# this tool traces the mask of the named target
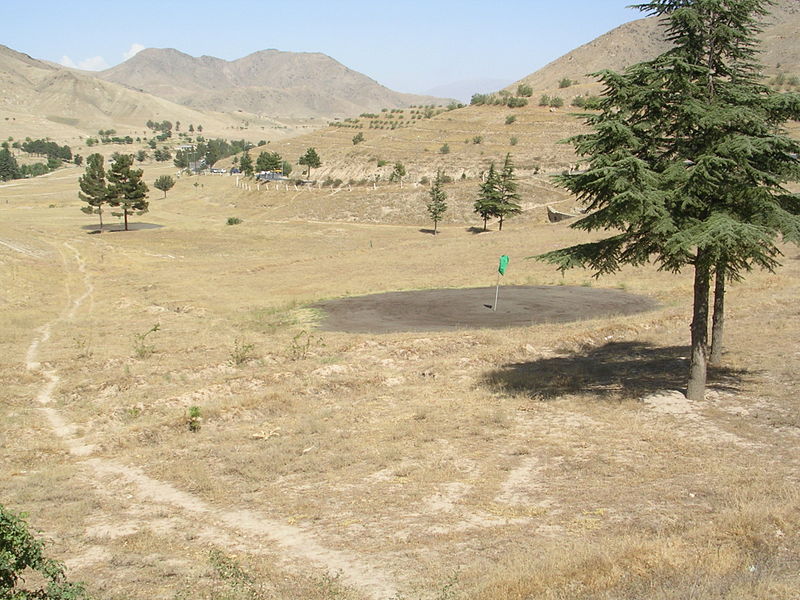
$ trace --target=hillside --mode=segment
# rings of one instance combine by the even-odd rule
[[[184,105],[203,110],[244,111],[257,114],[293,117],[324,116],[350,116],[387,107],[394,108],[418,104],[443,103],[444,99],[396,92],[320,53],[300,53],[264,50],[233,61],[228,61],[208,56],[194,57],[171,48],[161,49],[150,48],[140,52],[128,60],[99,74],[102,78],[156,95]]]
[[[566,100],[588,92],[596,93],[598,87],[588,74],[605,69],[620,71],[633,64],[654,58],[669,47],[658,19],[651,17],[626,23],[557,59],[506,88],[512,92],[520,84],[530,85],[537,94],[556,91]],[[765,68],[765,75],[772,76],[782,73],[788,75],[800,75],[800,46],[796,43],[800,32],[800,0],[778,0],[765,21],[763,31],[760,37],[763,45],[760,59]],[[559,89],[559,83],[565,77],[576,83],[566,89]]]
[[[63,141],[72,141],[100,129],[113,128],[130,133],[141,131],[148,120],[166,120],[197,124],[201,123],[208,134],[229,137],[247,137],[246,126],[258,126],[258,130],[249,132],[249,137],[264,136],[267,131],[271,137],[279,137],[292,129],[272,119],[259,119],[248,113],[229,115],[214,111],[201,111],[174,103],[168,100],[99,79],[88,73],[37,60],[0,44],[0,112],[4,137],[49,137]]]

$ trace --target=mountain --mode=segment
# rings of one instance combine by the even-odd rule
[[[233,126],[235,122],[231,117],[200,112],[139,91],[135,91],[121,85],[99,79],[87,73],[42,61],[0,45],[0,111],[5,114],[4,127],[18,129],[28,135],[50,135],[48,128],[68,128],[70,134],[95,133],[97,129],[121,126],[142,127],[147,120],[179,120],[185,123],[202,123],[207,130],[222,130]]]
[[[659,18],[651,17],[629,22],[566,54],[506,88],[512,92],[520,84],[530,85],[536,93],[558,91],[559,95],[567,99],[588,91],[597,92],[597,87],[589,73],[607,69],[620,71],[633,64],[654,58],[669,48]],[[800,35],[800,0],[778,0],[770,9],[770,15],[765,19],[763,31],[760,36],[762,43],[762,52],[760,59],[768,75],[786,74],[800,76],[800,44],[796,43]],[[559,89],[559,82],[566,77],[576,83],[565,89]]]
[[[173,102],[201,110],[242,111],[264,115],[278,115],[284,117],[301,117],[312,116],[331,117],[354,116],[363,112],[378,111],[382,108],[398,108],[416,104],[447,103],[445,99],[396,92],[320,53],[300,53],[264,50],[233,61],[229,61],[209,56],[194,57],[171,48],[158,49],[151,48],[142,51],[119,65],[98,73],[101,78],[168,99]]]

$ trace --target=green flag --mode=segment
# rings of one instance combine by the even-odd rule
[[[504,275],[509,261],[509,257],[506,255],[503,255],[500,257],[498,271],[501,275]]]

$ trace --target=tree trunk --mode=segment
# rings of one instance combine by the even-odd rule
[[[128,209],[126,208],[124,208],[124,230],[127,231],[128,231]]]
[[[489,217],[485,216],[484,217],[483,231],[486,232],[487,230],[487,222],[488,218]]]
[[[693,319],[691,325],[691,357],[687,390],[687,399],[695,401],[703,400],[705,392],[707,368],[708,314],[708,308],[710,281],[710,270],[703,252],[698,249],[695,266],[693,310]]]
[[[103,228],[102,210],[102,206],[98,206],[98,212],[100,223],[100,231],[102,234]]]
[[[503,221],[503,216],[501,215],[499,219],[499,231],[502,231]]]
[[[434,220],[434,233],[433,231],[434,237],[437,233],[437,224],[438,224],[436,220]]]
[[[709,363],[712,365],[717,365],[721,362],[723,346],[724,320],[725,281],[726,271],[726,266],[723,262],[717,265],[715,277],[715,285],[712,324],[712,339]]]

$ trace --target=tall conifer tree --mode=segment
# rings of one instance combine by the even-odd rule
[[[142,179],[142,169],[131,169],[133,155],[120,155],[115,161],[108,173],[109,187],[109,205],[116,207],[122,207],[123,213],[111,213],[116,215],[124,215],[124,230],[128,231],[128,217],[130,213],[143,214],[147,212],[149,204],[146,199],[148,188]]]
[[[103,227],[103,205],[109,202],[109,193],[104,166],[104,159],[101,154],[93,153],[87,159],[87,163],[85,174],[79,178],[79,190],[78,197],[88,205],[81,208],[82,212],[89,214],[98,214],[100,223],[100,230],[102,233]]]
[[[580,266],[592,268],[598,276],[618,270],[624,264],[642,264],[653,259],[662,269],[676,272],[690,265],[694,271],[693,316],[691,327],[691,356],[687,394],[690,399],[703,399],[706,382],[710,284],[715,275],[720,337],[725,281],[739,279],[754,266],[771,270],[779,266],[779,239],[800,243],[800,198],[786,190],[785,183],[800,180],[799,144],[784,134],[782,123],[800,117],[800,94],[777,94],[759,82],[755,36],[770,0],[661,0],[638,5],[643,12],[663,18],[672,48],[652,61],[636,64],[621,74],[608,71],[597,73],[606,88],[597,113],[584,116],[594,132],[571,139],[579,155],[590,158],[587,172],[559,176],[560,183],[587,203],[589,214],[572,225],[585,231],[614,230],[618,233],[602,240],[555,251],[538,257],[564,269]]]

